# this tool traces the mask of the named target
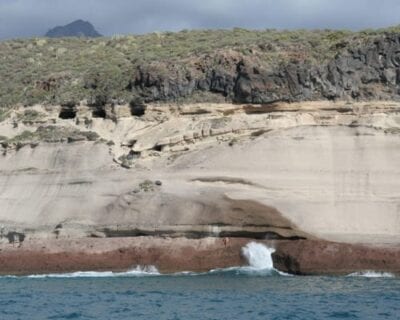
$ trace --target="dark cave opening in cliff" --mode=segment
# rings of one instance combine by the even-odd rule
[[[68,107],[64,107],[60,110],[59,117],[61,119],[74,119],[76,116],[76,110],[74,108]]]
[[[101,118],[105,119],[106,117],[106,112],[104,108],[97,108],[93,109],[92,113],[92,117],[95,118]]]
[[[131,105],[130,107],[130,111],[132,116],[140,117],[145,115],[146,110],[146,106],[142,105]]]
[[[155,145],[153,148],[154,151],[161,152],[163,151],[163,146],[161,145]]]

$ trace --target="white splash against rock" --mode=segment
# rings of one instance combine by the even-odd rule
[[[270,248],[264,245],[259,243],[251,242],[246,245],[246,246],[242,248],[242,253],[248,262],[250,267],[261,270],[274,270],[273,264],[272,255],[275,251],[275,248]]]

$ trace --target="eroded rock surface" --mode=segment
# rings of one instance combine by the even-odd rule
[[[397,253],[387,260],[388,252],[400,243],[399,212],[400,105],[394,102],[347,103],[315,102],[268,105],[199,104],[193,105],[147,105],[142,115],[133,115],[129,106],[109,107],[100,112],[82,104],[67,116],[63,107],[15,108],[0,125],[1,144],[0,171],[0,243],[6,272],[12,269],[21,253],[26,259],[20,272],[27,272],[30,261],[36,261],[37,269],[47,270],[41,261],[54,261],[48,271],[73,271],[71,262],[87,270],[99,263],[99,269],[119,269],[111,262],[119,256],[118,241],[133,241],[138,238],[200,241],[205,238],[220,241],[230,238],[235,244],[228,251],[226,260],[221,248],[195,252],[190,263],[181,266],[204,270],[211,265],[198,262],[200,252],[214,258],[221,254],[221,259],[214,267],[241,262],[239,245],[251,240],[276,241],[277,264],[281,270],[304,274],[318,274],[327,269],[342,273],[366,266],[376,267],[397,272]],[[173,249],[157,245],[157,240],[152,240],[151,255],[133,245],[121,259],[121,270],[135,262],[149,264],[154,258],[162,270],[171,271],[183,252],[177,250],[170,261],[164,256]],[[78,265],[80,253],[70,253],[67,246],[90,243],[114,243],[113,253],[88,251],[89,257]],[[45,242],[66,245],[53,255],[30,245]],[[385,246],[386,250],[319,242],[322,239],[345,243]],[[339,261],[353,248],[359,257],[370,251],[361,262]],[[63,268],[56,269],[55,261],[65,256],[72,261]],[[325,264],[317,257],[330,253]],[[159,256],[165,257],[169,262],[160,263]],[[309,253],[299,249],[303,244]],[[14,123],[23,116],[25,121]],[[391,263],[384,268],[385,260]]]

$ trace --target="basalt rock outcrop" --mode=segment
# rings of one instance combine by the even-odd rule
[[[400,58],[400,34],[392,34],[365,41],[357,45],[346,44],[340,49],[335,57],[320,64],[312,61],[306,56],[272,65],[251,55],[244,55],[231,50],[219,52],[214,55],[206,55],[186,61],[185,65],[156,62],[139,65],[127,89],[132,91],[137,98],[147,102],[158,101],[174,101],[201,92],[215,93],[237,103],[266,104],[281,101],[292,102],[296,101],[349,99],[364,100],[399,100]]]
[[[376,100],[398,100],[400,33],[398,27],[374,32],[308,31],[247,31],[233,30],[195,31],[175,33],[156,33],[147,35],[92,39],[81,38],[55,39],[36,39],[4,42],[0,44],[0,52],[4,58],[3,67],[0,71],[0,77],[8,80],[8,86],[0,83],[0,107],[10,107],[16,104],[32,106],[37,103],[51,105],[78,105],[82,100],[95,107],[127,103],[134,106],[157,102],[184,103],[211,102],[265,104],[277,102],[291,102],[331,100],[367,101]],[[81,20],[76,25],[85,25]]]

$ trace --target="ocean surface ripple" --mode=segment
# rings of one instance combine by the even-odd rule
[[[0,320],[29,319],[146,319],[399,319],[400,309],[400,278],[334,277],[289,277],[276,274],[266,275],[246,274],[240,273],[236,271],[213,272],[208,274],[164,276],[109,277],[31,278],[0,278]]]

